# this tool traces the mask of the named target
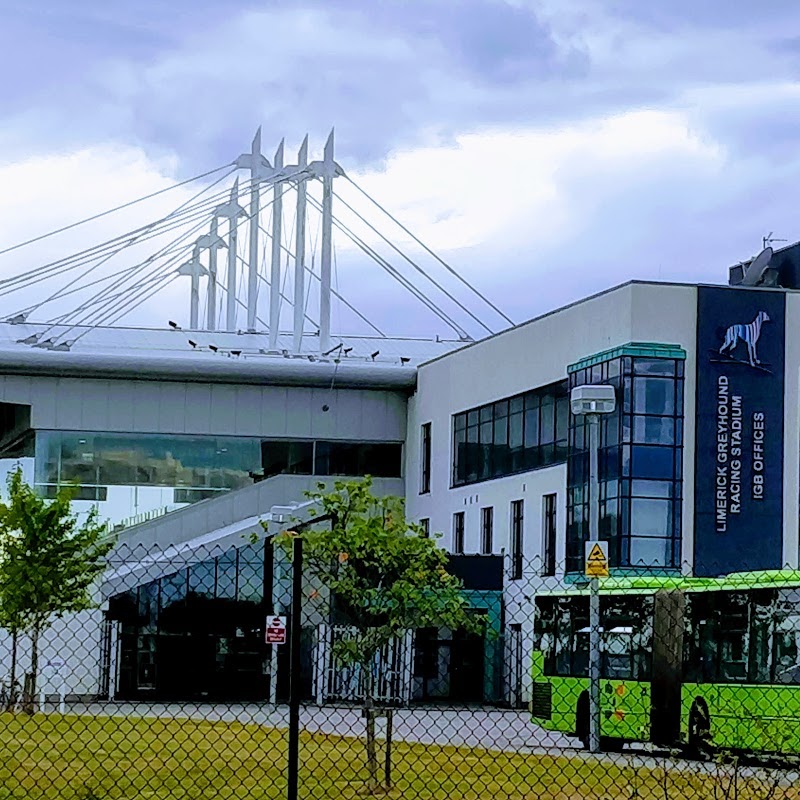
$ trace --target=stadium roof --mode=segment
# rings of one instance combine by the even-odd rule
[[[26,323],[18,324],[0,323],[0,369],[5,373],[34,374],[75,377],[126,377],[144,379],[172,379],[219,382],[263,383],[328,386],[334,381],[338,387],[411,388],[416,384],[416,367],[421,363],[459,348],[467,343],[453,340],[370,336],[332,336],[332,350],[326,355],[319,355],[319,335],[306,334],[300,354],[292,354],[292,333],[281,333],[277,351],[268,351],[268,333],[259,333],[172,329],[163,330],[129,327],[81,327]],[[68,331],[71,342],[68,349],[46,345],[48,341],[62,341]],[[38,333],[39,344],[25,342]]]

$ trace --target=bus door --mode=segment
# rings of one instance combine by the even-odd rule
[[[664,746],[674,745],[680,738],[682,702],[682,672],[685,602],[684,593],[678,589],[661,589],[654,595],[650,726],[652,743]]]

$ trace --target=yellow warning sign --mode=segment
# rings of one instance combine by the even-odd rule
[[[609,571],[607,542],[588,542],[586,548],[587,556],[586,554],[585,572],[586,576],[591,578],[598,577],[608,577]]]

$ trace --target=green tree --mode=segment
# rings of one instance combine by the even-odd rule
[[[421,527],[406,521],[402,499],[373,496],[371,479],[356,482],[336,481],[333,491],[326,492],[323,484],[307,496],[314,502],[314,518],[329,520],[329,524],[308,528],[303,532],[304,566],[307,574],[329,589],[338,614],[353,631],[353,635],[335,643],[334,656],[344,665],[358,665],[362,676],[369,790],[375,792],[379,788],[374,714],[375,672],[379,652],[413,629],[442,627],[480,632],[485,628],[485,620],[469,613],[469,605],[459,581],[447,571],[447,555],[433,540],[425,536]]]
[[[25,632],[31,639],[31,668],[26,685],[25,708],[31,713],[37,689],[39,666],[39,644],[41,636],[59,617],[93,608],[92,586],[106,567],[106,557],[113,545],[105,526],[99,522],[96,509],[92,509],[82,523],[71,509],[76,487],[68,487],[59,491],[55,499],[46,500],[24,481],[21,468],[8,476],[8,500],[0,503],[0,541],[2,545],[2,560],[0,564],[0,602],[2,621],[15,638]],[[12,658],[14,672],[17,662]]]
[[[0,527],[0,630],[6,630],[11,636],[11,660],[9,676],[9,689],[6,710],[11,710],[16,706],[17,698],[17,668],[19,636],[25,629],[25,616],[20,606],[21,596],[19,589],[19,574],[18,565],[7,557],[10,542],[8,533]]]

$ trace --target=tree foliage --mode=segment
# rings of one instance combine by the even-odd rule
[[[330,519],[330,526],[313,528],[303,532],[306,570],[332,592],[340,617],[359,634],[343,643],[337,656],[345,662],[367,664],[384,645],[414,629],[434,627],[462,628],[480,633],[484,621],[469,613],[469,604],[459,580],[447,571],[447,554],[430,538],[426,537],[421,526],[406,521],[402,499],[395,497],[377,497],[372,494],[370,479],[355,482],[337,481],[332,492],[325,492],[323,486],[308,495],[318,505],[317,516]]]
[[[75,487],[63,488],[52,501],[42,498],[24,480],[19,469],[8,476],[8,500],[0,503],[0,624],[14,635],[25,633],[31,637],[31,683],[28,694],[35,695],[38,666],[38,645],[41,634],[59,617],[93,608],[92,585],[105,568],[105,558],[113,545],[104,525],[99,522],[96,509],[92,509],[82,523],[72,509]]]
[[[356,482],[338,481],[330,492],[322,484],[308,496],[314,503],[313,518],[320,521],[321,525],[308,527],[302,534],[305,572],[329,590],[339,619],[355,633],[334,643],[334,655],[342,665],[360,665],[367,732],[367,760],[370,790],[378,788],[373,708],[375,687],[374,678],[378,656],[383,648],[415,629],[445,627],[479,633],[485,629],[485,619],[470,613],[469,604],[459,580],[447,571],[447,554],[417,525],[406,520],[402,499],[394,497],[376,497],[372,492],[371,479]],[[292,537],[283,537],[287,547]]]

